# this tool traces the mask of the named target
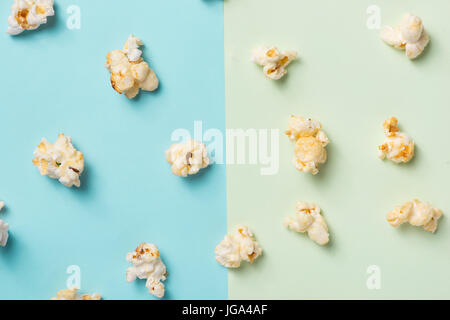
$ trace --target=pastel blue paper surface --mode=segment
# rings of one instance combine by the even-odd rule
[[[126,254],[142,242],[151,242],[158,246],[169,273],[166,288],[166,299],[227,299],[227,272],[214,260],[214,248],[226,232],[226,204],[225,165],[213,165],[198,176],[184,179],[171,174],[163,152],[172,144],[171,133],[178,128],[193,129],[195,119],[203,121],[203,127],[223,130],[225,125],[223,10],[223,1],[207,0],[180,0],[172,1],[150,0],[56,0],[56,16],[49,18],[49,23],[38,30],[12,37],[4,33],[0,35],[1,60],[0,93],[0,200],[5,200],[7,208],[0,213],[0,218],[10,223],[10,241],[6,248],[0,248],[0,299],[48,299],[65,287],[70,274],[65,272],[70,265],[79,266],[81,273],[81,292],[86,293],[99,293],[106,299],[154,299],[146,290],[144,280],[129,283],[125,282]],[[159,77],[161,85],[155,93],[143,93],[134,101],[114,92],[109,82],[109,73],[104,66],[106,53],[120,48],[131,33],[145,41],[144,56]],[[53,143],[61,132],[72,137],[75,147],[84,153],[86,169],[82,176],[82,187],[69,189],[57,181],[41,175],[32,164],[33,152],[43,136]],[[81,14],[81,28],[71,30],[66,25],[70,5],[79,6]],[[5,31],[12,1],[0,1],[0,10]]]

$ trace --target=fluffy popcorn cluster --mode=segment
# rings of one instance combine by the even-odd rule
[[[147,279],[146,286],[149,290],[150,293],[159,298],[163,297],[165,292],[165,288],[162,282],[166,280],[167,273],[166,268],[160,257],[159,251],[154,244],[142,243],[137,247],[135,251],[127,254],[126,259],[129,262],[133,264],[133,266],[128,268],[126,274],[126,279],[128,282],[132,282],[136,280],[136,278],[143,279]]]
[[[11,35],[17,35],[21,33],[25,30],[34,30],[38,28],[41,24],[47,23],[47,16],[54,16],[54,11],[53,7],[54,1],[52,0],[14,0],[14,3],[11,8],[12,14],[8,17],[7,21],[9,25],[7,33]]]
[[[263,70],[266,77],[273,80],[278,80],[282,78],[287,72],[286,68],[291,62],[297,58],[298,53],[294,51],[289,51],[281,52],[275,47],[270,47],[262,46],[253,50],[251,60],[257,64],[263,66]]]
[[[229,268],[236,268],[240,267],[241,261],[246,261],[252,263],[262,254],[262,250],[258,243],[255,240],[253,234],[247,226],[238,226],[233,234],[224,236],[226,237],[219,243],[215,249],[216,259],[219,264]]]
[[[385,140],[383,144],[378,147],[379,151],[379,158],[382,159],[388,158],[390,160],[396,163],[404,163],[408,162],[413,158],[414,154],[414,141],[407,135],[405,133],[399,132],[398,121],[395,117],[391,117],[391,118],[385,121],[383,125],[384,129],[385,136]]]
[[[329,140],[325,133],[321,130],[322,126],[319,122],[311,119],[304,119],[304,118],[291,115],[288,125],[288,130],[285,132],[291,141],[295,141],[295,156],[293,160],[294,165],[300,172],[310,172],[314,175],[319,172],[319,164],[325,163],[327,159],[327,153],[325,148],[328,144]]]
[[[75,288],[69,288],[71,289],[66,289],[58,291],[56,295],[57,296],[50,299],[53,300],[101,300],[101,296],[97,294],[96,293],[92,295],[86,294],[81,295],[77,293],[79,289]]]
[[[142,41],[131,34],[124,46],[123,50],[115,50],[107,54],[106,68],[111,72],[111,83],[114,89],[120,94],[124,93],[127,98],[132,99],[138,95],[141,89],[145,91],[153,91],[157,89],[159,85],[159,81],[155,73],[143,59],[141,56],[143,52],[138,48],[143,45]]]
[[[329,237],[328,228],[325,220],[320,213],[321,209],[314,203],[310,203],[298,202],[296,206],[296,214],[295,218],[289,217],[284,221],[283,225],[288,228],[294,231],[298,232],[303,233],[307,232],[309,238],[320,245],[326,245],[329,241]]]
[[[205,145],[202,143],[192,139],[189,139],[186,143],[182,143],[174,144],[166,151],[166,159],[172,166],[172,171],[174,175],[185,177],[189,175],[194,175],[198,173],[200,169],[206,168],[209,165],[210,161],[208,157],[208,151]]]
[[[429,37],[425,30],[421,19],[408,13],[403,18],[399,26],[395,27],[386,26],[381,29],[381,39],[390,45],[398,49],[406,51],[406,54],[409,59],[415,59],[421,54],[430,41]]]
[[[64,185],[68,187],[77,186],[75,187],[80,187],[80,182],[79,177],[84,169],[84,158],[82,153],[74,148],[71,142],[71,138],[59,133],[57,141],[53,144],[49,143],[44,137],[34,153],[33,164],[37,166],[42,176],[43,175],[47,175],[51,178],[57,179]]]
[[[406,202],[404,205],[398,206],[392,211],[388,212],[387,216],[387,220],[393,227],[397,227],[406,222],[408,222],[414,226],[423,227],[427,231],[434,233],[437,228],[438,224],[438,220],[442,215],[442,210],[434,208],[429,204],[415,199],[412,201]]]
[[[9,235],[8,232],[9,228],[9,224],[4,222],[3,220],[0,220],[0,246],[5,247],[7,243]],[[4,208],[4,204],[5,205],[3,201],[0,201],[0,211]]]

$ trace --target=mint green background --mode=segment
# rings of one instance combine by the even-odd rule
[[[56,16],[49,18],[49,24],[38,30],[13,37],[1,32],[0,37],[1,60],[0,95],[0,199],[6,202],[7,210],[0,212],[0,218],[10,223],[10,241],[6,248],[0,248],[0,299],[48,299],[66,286],[66,267],[77,264],[81,269],[81,292],[101,294],[106,299],[154,299],[145,287],[145,281],[125,282],[125,273],[128,266],[125,256],[143,241],[156,243],[169,273],[166,283],[166,299],[227,299],[227,272],[214,260],[214,247],[226,233],[225,165],[213,165],[194,178],[183,179],[173,175],[163,153],[172,144],[171,135],[175,129],[186,128],[192,132],[194,120],[202,120],[204,129],[224,127],[223,5],[220,1],[186,0],[167,1],[155,0],[56,0]],[[108,72],[104,66],[107,52],[122,47],[131,32],[145,42],[144,56],[161,80],[159,91],[144,93],[132,102],[111,89]],[[86,169],[81,178],[83,187],[68,189],[55,180],[42,176],[32,164],[33,152],[43,136],[54,142],[60,132],[71,136],[76,147],[85,154]],[[81,30],[66,29],[67,7],[74,4],[81,8]],[[0,4],[1,30],[6,30],[12,1],[1,0]]]
[[[441,219],[436,235],[408,225],[395,230],[385,220],[386,212],[406,201],[417,197],[443,210],[444,215],[450,211],[448,180],[450,173],[450,150],[448,146],[450,107],[449,19],[450,3],[446,0],[422,1],[336,0],[231,0],[225,2],[226,115],[228,128],[277,128],[284,132],[290,114],[308,116],[321,121],[331,141],[328,148],[329,158],[318,176],[303,174],[292,167],[293,145],[284,135],[280,137],[280,172],[273,176],[260,176],[258,166],[232,165],[227,168],[228,225],[246,224],[251,227],[264,250],[263,256],[255,263],[229,272],[229,298],[341,299],[450,298],[448,271],[450,267],[450,226],[446,217]],[[410,62],[403,53],[384,44],[380,39],[378,30],[368,30],[366,10],[371,4],[381,7],[382,24],[397,25],[404,13],[409,11],[422,17],[432,42],[422,57]],[[321,207],[330,229],[332,243],[322,248],[303,235],[282,228],[282,220],[293,213],[298,200],[316,202]],[[413,161],[405,165],[398,165],[377,159],[377,147],[383,140],[382,122],[393,114],[399,118],[401,128],[416,141],[417,153]],[[264,78],[261,68],[250,62],[250,51],[256,45],[276,45],[281,49],[297,49],[301,58],[289,67],[287,77],[277,83]],[[381,290],[368,290],[366,268],[377,264],[381,269]]]

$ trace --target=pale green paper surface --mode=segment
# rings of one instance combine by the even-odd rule
[[[450,63],[448,56],[450,49],[450,21],[448,17],[450,2],[446,0],[423,1],[305,0],[234,0],[225,2],[226,103],[228,128],[277,128],[284,133],[290,113],[320,120],[331,141],[328,149],[329,159],[318,176],[300,173],[292,166],[293,146],[286,136],[280,134],[280,172],[275,176],[261,176],[258,166],[228,166],[228,224],[230,231],[237,223],[251,226],[264,250],[263,256],[255,264],[229,271],[229,297],[233,299],[244,298],[304,299],[325,298],[389,299],[396,298],[450,298],[448,271],[450,267],[450,226],[446,217],[450,212],[447,182],[450,175],[449,120],[450,114]],[[371,4],[381,7],[382,24],[397,25],[404,13],[409,11],[421,17],[431,37],[431,43],[424,55],[412,63],[403,53],[381,43],[378,30],[368,30],[366,10]],[[282,222],[287,215],[293,215],[295,205],[298,200],[315,202],[321,206],[331,232],[331,243],[325,247],[318,246],[305,235],[283,229]],[[414,196],[444,210],[444,216],[435,235],[407,224],[395,230],[385,220],[385,213]],[[401,128],[416,141],[417,151],[415,159],[407,165],[398,165],[377,159],[377,147],[383,140],[382,121],[392,115],[398,116]],[[299,50],[300,60],[289,67],[287,77],[279,83],[265,79],[261,68],[250,62],[250,50],[256,45],[276,45],[281,49]],[[368,290],[366,268],[375,264],[381,268],[381,290]]]

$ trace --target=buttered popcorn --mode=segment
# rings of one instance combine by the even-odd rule
[[[404,163],[408,162],[412,159],[414,155],[414,151],[415,147],[414,142],[409,136],[404,133],[400,132],[398,126],[398,121],[395,117],[391,117],[391,118],[385,121],[383,125],[384,129],[385,136],[385,140],[383,144],[378,147],[379,151],[379,158],[382,159],[388,158],[390,160],[396,163]]]
[[[404,205],[398,206],[392,211],[388,212],[387,216],[387,220],[393,227],[397,227],[404,223],[408,222],[414,226],[423,227],[427,231],[434,233],[437,228],[439,219],[442,215],[442,211],[431,206],[430,204],[415,199],[412,201],[406,202]]]
[[[294,231],[298,232],[303,233],[307,232],[309,238],[320,245],[326,245],[329,241],[329,237],[328,228],[325,220],[320,213],[321,209],[317,205],[313,203],[298,202],[296,206],[296,216],[293,218],[289,217],[284,221],[283,225],[288,228]]]
[[[327,159],[327,153],[325,148],[328,144],[329,140],[325,133],[321,130],[322,126],[319,122],[311,119],[306,119],[302,117],[298,117],[291,115],[288,124],[288,129],[285,133],[291,141],[295,141],[295,156],[293,160],[294,165],[300,172],[309,172],[314,175],[319,172],[319,164],[325,163]]]
[[[66,289],[58,291],[56,295],[57,296],[50,299],[53,300],[101,300],[101,296],[95,293],[94,295],[84,294],[82,295],[77,293],[79,289],[75,288],[69,288],[71,289]]]
[[[408,13],[403,18],[400,25],[397,27],[393,27],[387,26],[382,28],[381,35],[382,40],[398,49],[406,51],[406,54],[409,59],[415,59],[424,51],[430,40],[428,35],[425,30],[421,19]]]
[[[173,174],[178,176],[185,177],[189,175],[194,175],[198,173],[200,169],[206,168],[209,165],[210,161],[208,157],[208,151],[205,145],[195,140],[191,139],[185,143],[181,143],[173,144],[166,152],[166,159],[172,166],[172,170]]]
[[[146,286],[151,294],[159,298],[163,297],[165,292],[165,288],[162,282],[166,280],[167,273],[166,268],[160,257],[159,251],[154,244],[143,243],[137,247],[135,251],[127,254],[126,259],[129,262],[133,264],[133,266],[128,268],[126,274],[126,279],[129,283],[135,281],[137,278],[142,279],[147,279]]]
[[[5,222],[2,220],[0,220],[0,245],[1,247],[5,247],[7,243],[9,235],[8,232],[9,228],[9,224]],[[5,205],[3,201],[0,201],[0,212],[4,207]]]
[[[37,29],[41,25],[47,23],[47,16],[54,16],[54,8],[53,10],[54,0],[14,0],[14,3],[11,8],[12,14],[8,17],[7,21],[9,25],[7,33],[11,35],[17,35],[21,33],[25,30],[33,30]]]
[[[107,54],[106,68],[111,72],[111,83],[114,89],[120,94],[124,93],[127,98],[132,99],[138,95],[141,89],[145,91],[153,91],[157,89],[159,85],[159,81],[155,73],[143,59],[142,57],[142,51],[138,48],[143,45],[142,41],[131,34],[124,46],[123,50],[115,50]]]
[[[222,265],[229,268],[236,268],[240,267],[242,261],[246,261],[252,263],[262,254],[262,250],[258,243],[255,240],[253,234],[247,226],[238,226],[233,234],[224,236],[226,237],[217,246],[215,250],[216,258],[217,262]]]
[[[284,52],[280,52],[276,47],[270,47],[262,46],[253,50],[251,60],[257,64],[263,66],[263,70],[266,77],[273,80],[278,80],[282,78],[287,72],[286,68],[291,62],[297,58],[298,52],[289,50]]]
[[[74,148],[71,142],[71,138],[60,133],[56,142],[53,145],[44,138],[34,152],[33,164],[37,166],[42,176],[47,174],[50,178],[57,179],[64,185],[68,187],[77,186],[75,187],[80,187],[80,182],[79,178],[84,169],[84,158],[82,153]]]

